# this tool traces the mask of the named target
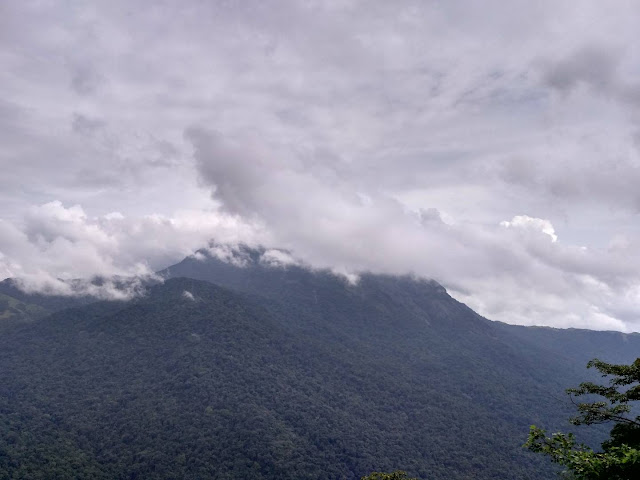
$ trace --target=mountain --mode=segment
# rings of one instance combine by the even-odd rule
[[[37,305],[23,302],[16,298],[0,292],[0,326],[8,325],[28,321],[46,316],[49,312],[45,309]]]
[[[586,362],[595,357],[614,363],[630,363],[640,355],[640,334],[576,329],[561,329],[546,327],[526,327],[487,320],[451,298],[443,287],[436,282],[411,278],[376,275],[363,275],[356,289],[365,288],[373,282],[379,284],[392,304],[405,300],[409,305],[428,290],[433,294],[423,300],[423,308],[432,312],[439,304],[441,309],[431,313],[436,323],[430,326],[443,328],[446,337],[465,322],[468,328],[475,329],[482,325],[489,325],[493,335],[502,342],[515,347],[528,358],[536,358],[542,366],[546,357],[552,359],[553,370],[570,371],[581,379],[588,374],[585,370]],[[289,305],[314,304],[321,298],[331,297],[331,291],[319,298],[318,292],[331,289],[338,277],[325,271],[313,271],[304,267],[291,265],[274,268],[264,260],[267,256],[265,249],[254,249],[241,246],[233,252],[233,256],[221,260],[203,250],[160,272],[164,278],[181,277],[199,279]],[[347,282],[343,281],[344,288],[349,289]],[[328,322],[334,317],[329,315]],[[460,306],[464,307],[461,314]]]
[[[7,327],[0,334],[0,478],[101,478],[354,479],[374,470],[403,469],[423,479],[533,479],[556,478],[549,463],[521,449],[530,424],[566,430],[571,407],[562,391],[585,378],[584,362],[572,348],[563,349],[565,331],[519,329],[486,320],[453,298],[436,282],[412,278],[364,274],[356,284],[328,272],[291,265],[274,266],[265,261],[265,251],[242,248],[225,262],[202,252],[162,272],[168,279],[162,284],[151,285],[146,296],[126,302],[100,302],[63,309],[31,323]],[[626,348],[614,353],[629,362],[640,346],[637,335],[621,337]],[[587,440],[598,441],[598,433]]]
[[[640,333],[625,334],[621,332],[607,331],[597,331],[571,328],[567,329],[562,329],[547,327],[527,327],[507,324],[496,322],[496,326],[511,335],[517,337],[538,348],[556,353],[564,357],[567,362],[576,364],[582,368],[591,358],[599,358],[611,363],[630,363],[640,356],[639,344],[640,340]]]
[[[75,296],[49,295],[38,293],[28,293],[22,290],[17,282],[10,278],[0,281],[0,328],[19,323],[30,322],[44,317],[54,312],[75,306],[92,303],[95,299],[87,296],[79,297]]]

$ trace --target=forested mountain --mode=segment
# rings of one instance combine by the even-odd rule
[[[19,284],[12,279],[6,279],[0,282],[0,329],[9,325],[33,321],[44,317],[52,313],[66,308],[93,303],[96,299],[86,296],[75,296],[49,295],[37,293],[27,293],[20,289]]]
[[[515,336],[538,348],[545,349],[559,354],[569,362],[573,363],[577,361],[577,365],[581,368],[593,357],[606,358],[609,363],[629,363],[640,356],[640,333],[627,334],[611,331],[597,331],[571,328],[567,329],[561,329],[546,327],[528,327],[512,325],[496,322],[496,326],[502,329],[511,336]]]
[[[0,327],[43,317],[50,313],[46,309],[34,304],[25,303],[12,296],[0,293]]]
[[[522,449],[530,423],[566,431],[571,408],[562,392],[585,377],[584,358],[596,352],[605,360],[630,361],[640,350],[639,336],[592,332],[521,329],[486,320],[449,296],[438,283],[406,277],[363,275],[355,285],[332,273],[291,266],[266,265],[261,250],[241,249],[231,263],[200,253],[162,272],[169,280],[149,287],[147,295],[127,302],[97,302],[63,309],[28,323],[7,326],[0,334],[0,478],[83,478],[354,479],[374,470],[403,469],[422,479],[536,479],[555,478],[549,463]],[[601,351],[602,342],[575,344],[581,336],[608,335],[617,352]],[[38,305],[25,296],[20,302]]]
[[[387,297],[395,302],[406,300],[405,304],[411,304],[424,293],[423,287],[430,284],[430,290],[442,295],[433,295],[424,302],[432,309],[437,305],[443,306],[434,317],[442,320],[436,324],[444,329],[448,342],[450,333],[460,328],[463,321],[470,322],[476,329],[479,324],[489,324],[494,335],[507,345],[517,347],[518,353],[533,359],[549,358],[556,375],[571,372],[581,378],[589,374],[585,369],[586,362],[595,357],[614,363],[628,363],[640,356],[640,333],[605,332],[580,329],[561,329],[545,327],[527,327],[489,321],[464,306],[464,315],[457,310],[461,305],[449,296],[443,287],[435,282],[418,281],[409,277],[397,277],[374,275],[364,275],[357,286],[365,289],[373,282],[379,284]],[[235,253],[234,262],[224,261],[206,254],[204,250],[159,273],[167,278],[180,276],[208,281],[239,291],[260,296],[293,305],[317,303],[319,290],[331,288],[336,280],[336,276],[323,272],[316,272],[300,267],[272,268],[264,260],[266,251],[241,247]],[[419,293],[414,299],[417,284]],[[343,280],[346,290],[350,288]]]

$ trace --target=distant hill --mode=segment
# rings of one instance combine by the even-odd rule
[[[17,323],[25,322],[44,317],[50,312],[36,304],[26,303],[12,296],[0,293],[0,328]]]
[[[21,289],[16,281],[10,278],[0,281],[0,328],[10,323],[15,323],[28,322],[42,318],[47,315],[63,309],[85,304],[92,303],[95,299],[87,297],[79,297],[56,295],[48,295],[37,293],[27,293]]]
[[[107,278],[97,276],[86,280],[77,279],[66,281],[70,291],[76,291],[74,295],[51,294],[36,292],[25,292],[17,281],[11,278],[0,281],[0,329],[9,325],[34,321],[61,310],[90,304],[99,300],[96,296],[87,293],[87,286],[96,287],[96,292],[100,292],[98,287],[106,283]],[[132,284],[138,285],[138,279],[133,280],[123,277],[113,277],[108,279],[110,288],[114,291],[125,292],[132,289]],[[145,282],[149,287],[155,282],[152,278]]]
[[[549,329],[521,329],[486,320],[451,297],[438,283],[409,277],[363,275],[355,285],[332,273],[293,266],[272,267],[264,263],[262,250],[239,250],[243,267],[200,253],[162,272],[168,279],[164,284],[150,286],[147,296],[127,302],[100,302],[64,309],[28,324],[14,325],[0,332],[0,478],[100,478],[355,479],[371,471],[403,469],[423,479],[555,479],[555,473],[546,460],[522,450],[530,423],[566,431],[571,408],[562,392],[585,377],[584,358],[597,351],[604,360],[631,361],[640,350],[639,336],[593,332],[575,335]],[[607,342],[592,341],[591,334],[607,336]]]
[[[579,366],[583,366],[591,359],[596,357],[611,363],[629,363],[640,356],[640,333],[627,334],[613,331],[597,331],[571,328],[567,329],[562,329],[547,327],[527,327],[507,324],[496,322],[496,326],[511,335],[517,337],[538,348],[555,352],[566,358],[569,362],[577,362]]]

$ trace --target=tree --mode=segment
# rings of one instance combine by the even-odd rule
[[[406,476],[406,472],[402,471],[395,471],[391,473],[373,472],[366,476],[361,478],[361,480],[419,480],[414,478],[409,478]]]
[[[640,415],[635,416],[632,402],[640,400],[640,357],[630,365],[621,365],[609,364],[596,359],[592,360],[587,364],[587,368],[595,367],[601,374],[603,378],[609,377],[609,385],[600,385],[590,382],[582,382],[578,388],[568,388],[567,392],[571,400],[577,407],[579,414],[570,420],[573,425],[588,425],[604,423],[613,423],[609,439],[602,444],[602,451],[596,452],[583,444],[577,444],[574,434],[555,433],[547,438],[545,430],[532,425],[525,447],[535,452],[550,456],[552,461],[566,467],[565,473],[571,478],[583,480],[632,480],[640,478]],[[604,398],[589,402],[577,402],[576,398],[584,395],[596,395]]]

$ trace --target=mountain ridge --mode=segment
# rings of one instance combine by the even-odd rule
[[[0,476],[55,478],[151,478],[354,479],[374,470],[403,469],[426,480],[553,478],[553,467],[522,449],[529,423],[565,430],[572,405],[562,401],[564,390],[585,378],[584,364],[562,338],[550,343],[546,331],[529,339],[527,332],[487,320],[453,298],[438,283],[415,278],[364,274],[356,284],[326,271],[314,271],[293,265],[274,267],[254,261],[241,267],[211,256],[191,257],[165,271],[165,282],[148,286],[147,295],[122,302],[102,301],[61,310],[43,319],[5,329],[0,335]],[[628,350],[615,353],[622,358],[640,350],[637,336],[628,336]],[[596,444],[606,433],[602,429],[584,440]]]

